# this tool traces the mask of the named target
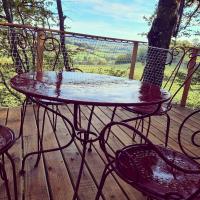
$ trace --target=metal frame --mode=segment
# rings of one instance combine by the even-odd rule
[[[25,100],[21,110],[22,116],[21,126],[23,126],[25,115],[27,103],[28,99],[32,102],[38,107],[33,110],[35,110],[36,122],[37,129],[38,147],[37,151],[32,152],[25,155],[22,161],[22,167],[20,173],[23,175],[25,172],[24,168],[26,160],[29,156],[33,155],[37,155],[37,159],[35,165],[36,168],[37,166],[42,154],[45,153],[58,150],[62,151],[61,150],[67,147],[76,140],[80,141],[82,145],[82,149],[81,162],[77,180],[74,187],[74,193],[73,200],[78,199],[78,191],[82,175],[85,162],[85,158],[87,150],[91,152],[92,143],[99,140],[100,138],[99,134],[91,130],[92,121],[94,114],[95,106],[108,106],[113,107],[115,111],[118,106],[124,105],[126,103],[116,102],[101,102],[95,101],[95,102],[88,100],[86,101],[62,99],[62,101],[53,96],[49,96],[45,98],[44,94],[40,95],[37,95],[30,91],[26,92],[17,88],[17,84],[14,84],[11,79],[11,86],[15,89],[20,91],[26,95],[26,100]],[[55,123],[54,119],[58,117],[64,120],[64,121],[71,129],[71,139],[66,145],[55,148],[47,149],[43,149],[43,138],[45,122],[45,116],[50,113],[54,114],[53,120],[51,121],[52,126],[55,131]],[[135,105],[139,106],[150,105],[155,104],[155,110],[143,116],[139,116],[133,117],[129,119],[123,120],[123,122],[128,122],[134,120],[141,119],[144,117],[149,117],[160,109],[161,104],[169,99],[170,95],[165,93],[160,96],[159,100],[156,99],[149,102],[143,99],[135,102],[128,102],[127,105]],[[71,122],[65,114],[61,112],[59,108],[51,108],[50,104],[45,104],[45,102],[41,101],[39,97],[46,99],[54,101],[56,100],[60,101],[61,105],[71,103],[74,105],[73,118],[73,122]],[[81,105],[90,105],[91,107],[86,129],[81,126]],[[44,112],[42,118],[42,123],[40,126],[39,122],[40,108],[44,108]],[[20,128],[20,134],[18,138],[23,135],[23,127]],[[143,88],[148,90],[150,86],[144,84]],[[160,89],[156,87],[156,91],[160,91]]]

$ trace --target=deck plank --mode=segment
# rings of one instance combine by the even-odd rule
[[[24,176],[18,176],[18,190],[20,200],[36,200],[40,199],[47,200],[68,200],[72,199],[74,187],[76,182],[81,160],[82,144],[77,140],[68,147],[63,150],[44,154],[41,159],[37,168],[34,167],[36,156],[32,156],[27,159],[25,166],[26,172]],[[92,143],[92,152],[86,152],[85,164],[79,190],[79,200],[94,200],[99,182],[106,162],[105,156],[100,147],[98,142]],[[22,156],[31,151],[36,150],[37,131],[32,108],[29,106],[27,110],[24,127],[24,148],[23,150],[21,140],[18,140],[10,152],[16,163],[18,173],[20,171]],[[101,200],[142,200],[146,198],[139,192],[128,185],[113,173],[108,176],[103,191],[103,197]],[[44,148],[57,147],[65,144],[71,138],[69,130],[65,126],[62,120],[59,117],[57,124],[57,130],[54,134],[48,116],[45,123]],[[176,105],[170,110],[171,121],[169,147],[174,149],[178,149],[177,138],[177,132],[180,124],[187,114],[193,111],[189,109],[183,109]],[[133,143],[132,134],[129,130],[114,127],[111,132],[110,137],[112,140],[109,148],[111,152],[124,146]],[[7,115],[7,109],[4,108],[0,110],[0,124],[7,124],[18,136],[20,121],[20,108],[10,108]],[[110,122],[110,118],[112,114],[112,109],[105,107],[96,107],[91,126],[92,131],[99,133],[106,124]],[[160,117],[153,117],[149,138],[154,142],[160,144],[164,142],[164,136],[166,124],[166,118]],[[81,106],[82,114],[82,125],[86,128],[90,112],[90,107]],[[116,114],[115,120],[119,121],[133,116],[133,114],[124,110],[119,109]],[[193,117],[184,131],[190,132],[199,126],[199,117]],[[73,106],[69,105],[59,109],[72,121]],[[188,149],[194,154],[200,154],[190,145],[188,136],[184,136],[184,142]],[[5,187],[1,181],[0,186],[0,199],[6,199]],[[8,164],[7,171],[11,170]],[[12,178],[10,183],[12,186]],[[145,123],[145,128],[148,126]]]

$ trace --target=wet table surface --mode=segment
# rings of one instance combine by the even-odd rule
[[[16,90],[28,96],[29,96],[68,103],[72,103],[85,105],[120,106],[143,105],[148,105],[156,103],[162,103],[170,99],[170,93],[163,89],[157,86],[151,84],[145,83],[135,80],[130,80],[126,78],[95,74],[90,73],[74,72],[57,72],[51,71],[49,72],[34,72],[24,73],[16,76],[12,78],[10,82],[12,87]]]

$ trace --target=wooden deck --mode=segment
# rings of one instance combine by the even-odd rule
[[[62,151],[58,151],[44,154],[37,168],[34,168],[35,156],[30,157],[27,161],[25,167],[26,172],[24,176],[18,175],[18,191],[20,200],[71,200],[73,195],[73,188],[76,181],[81,159],[82,147],[79,141],[74,142],[67,148]],[[105,157],[99,146],[98,142],[94,142],[92,148],[92,152],[87,152],[86,162],[79,190],[79,200],[94,200],[97,190],[97,186],[99,182],[106,162]],[[20,138],[10,151],[12,156],[14,157],[18,173],[21,166],[21,158],[28,152],[30,152],[36,149],[36,127],[32,107],[30,106],[27,110],[24,129],[24,146],[22,149],[22,143]],[[113,174],[108,176],[106,183],[103,190],[104,197],[101,199],[108,200],[139,200],[146,199],[143,195],[136,191]],[[65,144],[69,140],[70,136],[61,119],[58,120],[57,133],[53,132],[48,119],[47,118],[45,129],[44,144],[45,148],[54,147]],[[170,111],[171,121],[170,137],[169,142],[169,147],[177,149],[177,131],[180,123],[191,110],[176,106]],[[20,123],[20,108],[15,108],[5,109],[0,109],[0,124],[9,126],[18,136]],[[151,130],[150,139],[156,143],[163,143],[166,118],[164,117],[153,117]],[[92,130],[100,131],[105,124],[109,122],[109,118],[111,115],[111,110],[105,107],[95,108],[95,114],[92,126]],[[113,148],[121,148],[122,146],[132,142],[131,133],[125,130],[118,130],[111,134]],[[86,125],[89,113],[89,109],[86,107],[82,107],[83,114],[82,117],[82,122],[83,126]],[[65,106],[61,109],[69,119],[72,119],[72,105],[67,107]],[[124,111],[118,110],[116,120],[127,118],[131,114]],[[0,180],[0,200],[7,199],[3,182]],[[192,130],[199,122],[199,118],[193,118],[190,124],[187,128]],[[11,176],[10,165],[7,163],[8,175]],[[12,187],[12,179],[9,177],[10,184]]]

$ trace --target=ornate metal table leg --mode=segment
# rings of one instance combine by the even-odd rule
[[[37,118],[38,122],[38,142],[37,140],[38,144],[38,152],[42,152],[43,150],[43,142],[44,130],[45,122],[46,114],[47,110],[45,108],[43,115],[42,128],[41,133],[40,135],[39,124],[39,109],[38,112],[38,120]],[[37,167],[39,163],[41,157],[41,153],[38,153],[38,156],[34,167]]]
[[[90,114],[87,125],[87,131],[81,127],[79,127],[80,123],[79,125],[78,117],[80,117],[80,105],[78,104],[74,104],[74,112],[73,119],[74,127],[77,132],[77,138],[82,142],[85,140],[81,138],[82,133],[83,134],[86,134],[86,132],[88,133],[88,137],[90,137],[90,135],[92,135],[96,137],[97,138],[98,138],[97,134],[93,132],[90,130],[92,119],[94,112],[94,110],[95,106],[92,106],[90,113]],[[92,146],[92,142],[96,141],[97,139],[88,138],[89,147],[88,150],[90,152],[92,151],[91,146]]]
[[[41,103],[36,101],[37,100],[32,99],[33,102],[37,103],[37,104],[45,109],[43,117],[42,133],[40,136],[39,127],[39,113],[38,111],[37,119],[38,120],[36,120],[38,124],[37,123],[38,133],[38,141],[39,139],[38,147],[38,151],[36,151],[29,153],[25,155],[22,161],[22,167],[20,173],[22,176],[25,172],[24,168],[25,166],[25,162],[28,157],[32,155],[38,155],[37,160],[35,166],[37,166],[40,158],[41,154],[50,152],[55,151],[61,150],[67,147],[73,142],[74,142],[75,136],[76,136],[74,127],[70,120],[61,114],[62,113],[57,112],[51,108]],[[42,142],[43,140],[44,125],[45,121],[44,122],[45,116],[47,111],[53,112],[55,114],[60,117],[67,123],[70,128],[71,126],[71,139],[66,145],[57,147],[58,148],[45,149],[44,151]]]
[[[75,130],[78,131],[82,130],[80,126],[81,124],[80,125],[81,114],[80,105],[78,104],[74,104],[74,109],[73,118],[73,122]],[[79,117],[79,121],[78,119]]]

